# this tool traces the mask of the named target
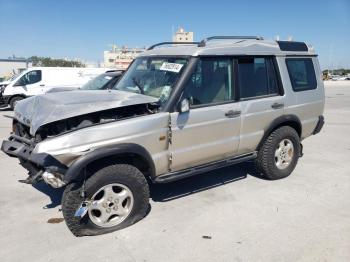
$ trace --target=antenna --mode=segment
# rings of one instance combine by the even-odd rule
[[[174,37],[175,29],[173,24],[172,27],[172,31],[171,40],[174,41]]]

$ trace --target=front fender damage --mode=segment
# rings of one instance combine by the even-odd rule
[[[19,159],[22,166],[28,170],[29,178],[20,182],[33,183],[42,180],[56,188],[61,187],[69,183],[65,177],[69,167],[73,165],[82,156],[91,151],[67,152],[63,154],[59,154],[56,150],[60,150],[60,145],[53,143],[50,148],[43,150],[38,150],[42,144],[56,137],[72,132],[79,132],[81,129],[127,119],[144,116],[158,112],[159,105],[154,98],[136,94],[131,94],[124,92],[115,91],[107,94],[99,93],[94,94],[90,93],[82,93],[76,94],[76,98],[84,101],[75,102],[72,96],[66,103],[60,103],[48,96],[40,96],[34,99],[23,102],[16,107],[15,118],[13,121],[13,133],[8,140],[3,141],[2,146],[2,150],[11,157],[15,157]],[[45,104],[50,109],[49,112],[37,111],[41,104]],[[69,141],[65,141],[67,147],[69,147]],[[53,106],[48,104],[54,100]],[[94,99],[91,95],[97,96]],[[94,102],[94,105],[88,104]]]

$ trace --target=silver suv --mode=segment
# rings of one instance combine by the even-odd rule
[[[317,57],[312,47],[302,42],[265,40],[260,37],[221,36],[208,38],[198,43],[161,43],[151,47],[134,61],[113,90],[75,91],[47,94],[26,99],[16,105],[13,121],[13,133],[2,145],[2,150],[10,156],[19,158],[20,162],[29,172],[29,177],[22,182],[33,183],[42,180],[54,187],[66,186],[62,200],[63,215],[69,228],[75,236],[104,234],[133,224],[145,216],[149,206],[149,183],[166,183],[244,161],[253,160],[259,173],[264,177],[271,180],[284,178],[291,174],[302,154],[301,140],[320,131],[323,125],[324,89]]]

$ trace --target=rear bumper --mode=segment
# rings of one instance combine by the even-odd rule
[[[314,135],[320,132],[324,125],[324,116],[322,115],[318,117],[320,118],[319,119],[317,124],[313,132],[313,136]]]
[[[28,139],[23,138],[15,135],[11,135],[8,140],[4,140],[1,146],[1,150],[9,156],[18,158],[29,165],[33,168],[38,171],[45,171],[49,172],[58,173],[64,175],[68,168],[51,155],[44,153],[33,153],[33,151],[35,144]],[[23,165],[28,171],[32,172],[33,169],[29,170],[29,166],[28,168],[24,165]],[[29,175],[35,175],[34,173]]]

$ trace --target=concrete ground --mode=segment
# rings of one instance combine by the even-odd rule
[[[0,185],[0,261],[153,261],[324,261],[350,261],[350,83],[326,83],[326,97],[325,126],[321,133],[304,141],[304,156],[291,176],[279,181],[266,181],[250,175],[253,171],[251,164],[244,164],[219,170],[171,184],[155,186],[151,202],[151,210],[147,217],[135,225],[124,230],[101,236],[77,238],[72,235],[64,223],[47,223],[50,218],[63,218],[59,208],[62,191],[55,191],[44,184],[32,186],[16,182],[26,177],[26,172],[18,164],[17,160],[0,153],[1,180]],[[6,138],[10,131],[10,119],[0,117],[0,139]],[[0,111],[1,115],[12,114],[12,111]]]

